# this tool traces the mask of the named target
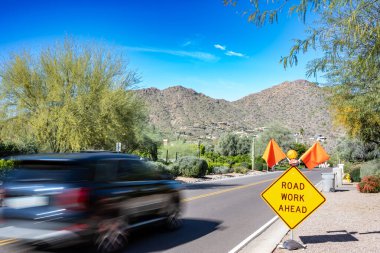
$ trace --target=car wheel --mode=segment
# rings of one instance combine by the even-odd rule
[[[165,224],[167,229],[172,230],[174,230],[179,229],[182,225],[182,221],[180,217],[181,216],[181,212],[180,205],[179,203],[175,201],[171,201],[168,207],[167,213],[166,224]]]
[[[125,248],[128,242],[127,233],[127,223],[120,218],[116,218],[112,219],[107,219],[98,223],[96,234],[95,243],[96,251],[100,253],[108,253],[119,252]]]

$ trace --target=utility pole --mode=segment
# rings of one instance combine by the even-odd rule
[[[252,153],[251,151],[252,166],[252,171],[254,171],[255,167],[255,136],[256,138],[255,134],[252,139],[252,145],[251,149]]]
[[[199,139],[198,141],[198,156],[200,159],[201,155],[200,144],[201,144]]]

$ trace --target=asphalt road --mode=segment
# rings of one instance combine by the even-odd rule
[[[229,251],[275,216],[274,213],[260,197],[261,192],[275,179],[279,177],[282,172],[269,172],[268,174],[257,176],[249,176],[188,185],[183,192],[184,198],[183,227],[177,231],[169,232],[158,226],[154,226],[131,234],[130,242],[127,248],[124,252],[164,252],[177,253],[195,252],[200,253],[205,252],[210,253],[217,252],[217,253]],[[321,170],[317,168],[311,171],[306,171],[305,174],[312,183],[317,184],[321,179]],[[0,247],[0,252],[38,252],[30,249],[14,248],[9,245],[9,247]],[[71,249],[67,252],[80,252],[84,253],[87,249],[79,248]]]
[[[261,192],[275,179],[279,177],[282,172],[271,172],[265,175],[245,177],[190,185],[184,192],[184,198],[185,210],[183,215],[184,225],[180,230],[173,232],[165,232],[164,230],[157,228],[132,237],[130,244],[125,252],[176,252],[181,253],[192,252],[205,252],[209,253],[216,252],[228,252],[276,215],[274,213],[260,197]],[[321,169],[315,169],[304,173],[315,185],[321,180]]]

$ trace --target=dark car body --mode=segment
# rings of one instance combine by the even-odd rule
[[[126,240],[126,232],[134,228],[151,223],[162,221],[170,227],[175,229],[180,224],[178,216],[181,209],[180,184],[170,179],[156,171],[138,156],[106,152],[34,155],[12,157],[15,161],[15,167],[3,185],[1,190],[2,202],[1,214],[3,223],[0,233],[1,238],[12,238],[42,246],[58,247],[82,241],[90,241],[94,243],[100,252],[111,252],[125,246]],[[109,246],[110,241],[116,241],[116,245]]]

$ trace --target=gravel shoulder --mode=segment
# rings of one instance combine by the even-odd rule
[[[380,252],[380,193],[360,193],[356,188],[356,184],[345,184],[335,192],[322,193],[327,199],[325,203],[293,231],[294,240],[308,246],[303,252],[308,253],[331,252],[336,253],[359,252]],[[278,253],[288,252],[287,249],[276,248],[273,252]],[[280,242],[290,239],[290,231]]]

